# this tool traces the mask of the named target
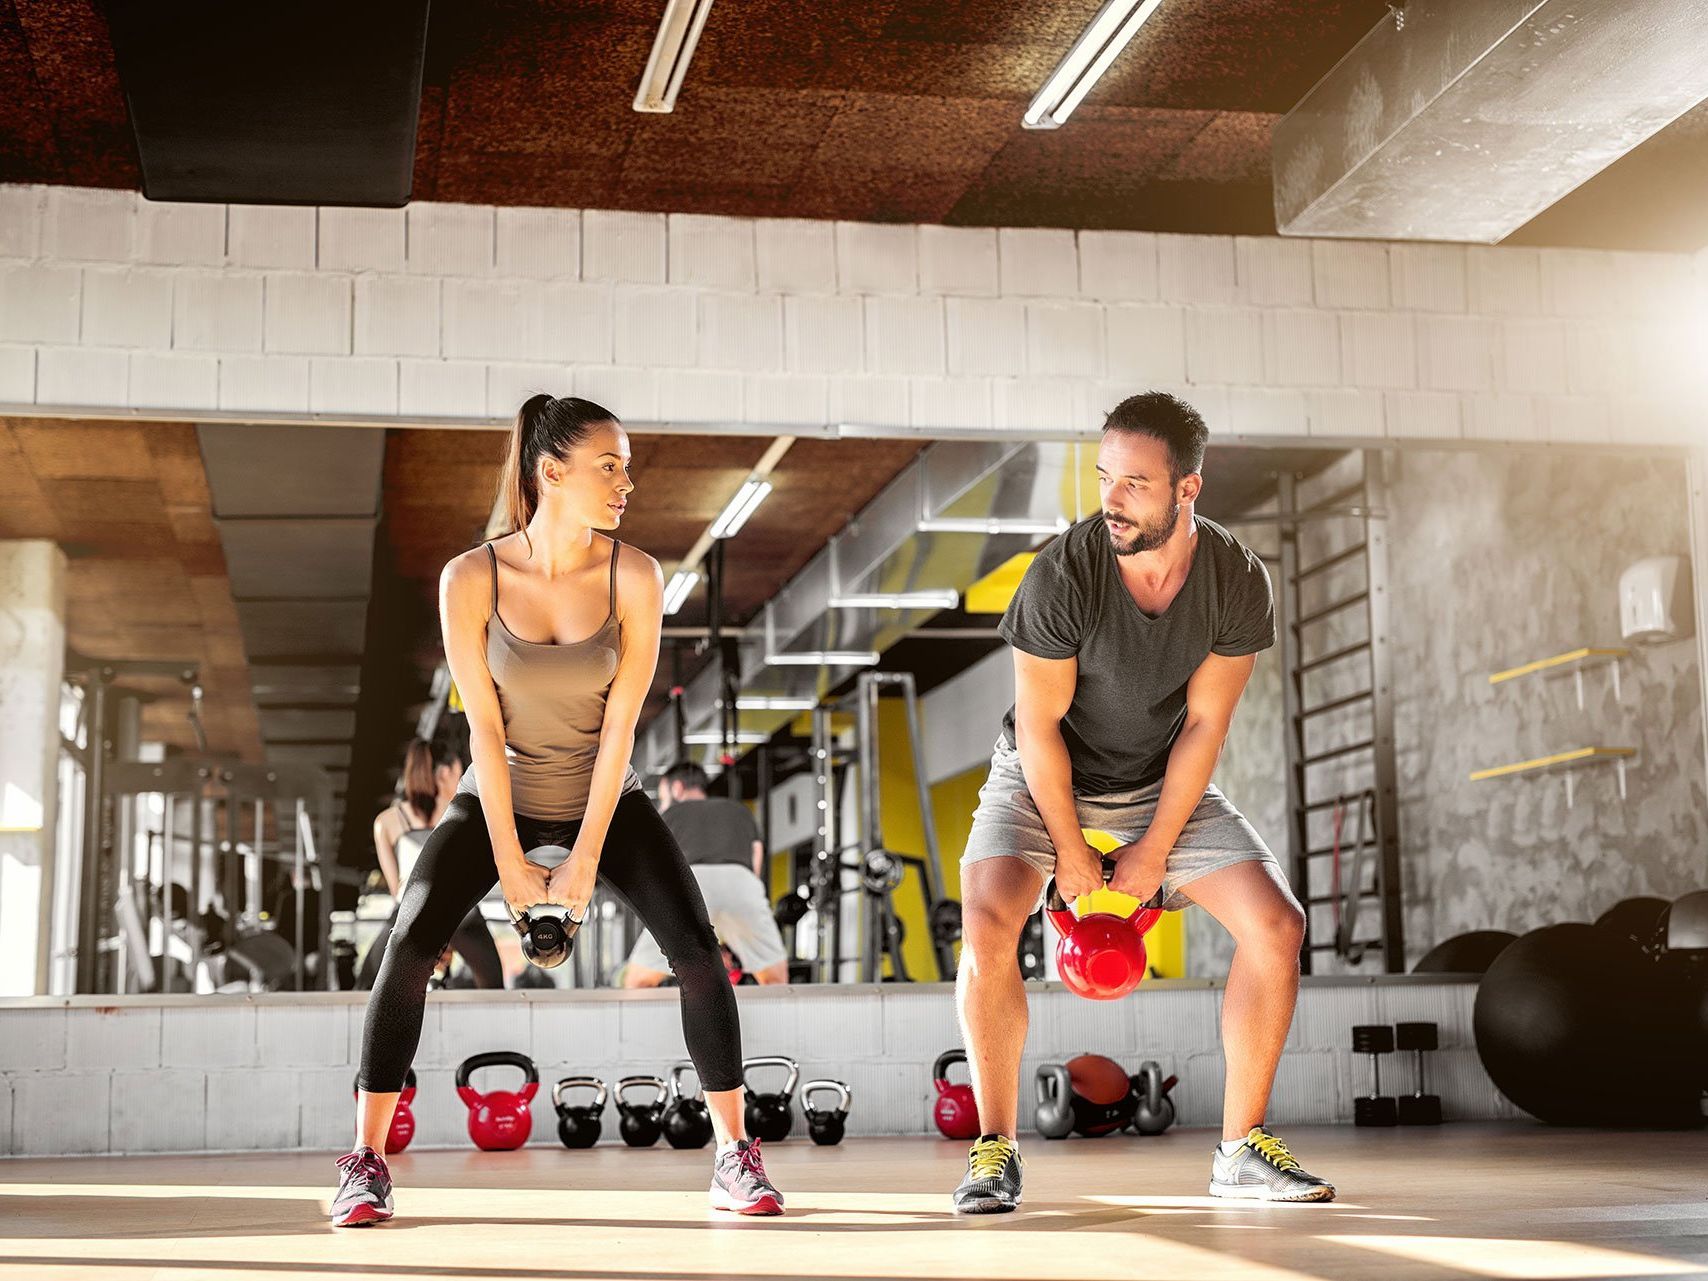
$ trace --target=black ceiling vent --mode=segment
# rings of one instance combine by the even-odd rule
[[[157,200],[385,206],[403,206],[410,197],[429,0],[300,0],[278,5],[209,0],[107,0],[105,6],[140,157],[145,196]]]

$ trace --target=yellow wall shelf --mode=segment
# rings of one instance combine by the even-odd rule
[[[1590,667],[1609,664],[1611,682],[1615,700],[1621,701],[1620,660],[1629,656],[1630,650],[1625,648],[1585,646],[1489,675],[1488,682],[1493,685],[1536,674],[1552,677],[1571,675],[1574,679],[1577,701],[1580,711],[1584,708],[1583,672]]]
[[[1621,800],[1626,798],[1626,765],[1628,760],[1636,755],[1637,748],[1590,746],[1569,750],[1526,761],[1474,771],[1470,775],[1470,781],[1483,781],[1496,778],[1543,772],[1564,772],[1568,809],[1573,803],[1573,781],[1576,770],[1598,764],[1613,763],[1617,770]]]

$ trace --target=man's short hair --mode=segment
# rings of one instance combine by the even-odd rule
[[[1183,476],[1201,471],[1208,438],[1208,430],[1201,415],[1190,405],[1176,396],[1161,391],[1150,391],[1124,399],[1106,417],[1102,432],[1121,431],[1146,435],[1163,442],[1169,451],[1172,483],[1178,483]]]
[[[680,762],[670,767],[665,776],[666,785],[680,783],[685,790],[706,790],[709,784],[709,777],[704,769],[695,762]]]

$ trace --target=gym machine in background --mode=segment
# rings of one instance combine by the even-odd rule
[[[53,991],[115,993],[301,989],[333,986],[329,956],[330,867],[321,862],[319,833],[326,831],[331,796],[325,772],[297,767],[251,765],[208,751],[200,719],[201,689],[194,663],[94,659],[68,655],[58,826]],[[142,708],[166,695],[118,684],[126,679],[175,682],[188,695],[188,716],[200,751],[168,756],[141,742]]]

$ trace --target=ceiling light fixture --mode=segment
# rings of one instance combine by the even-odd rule
[[[1134,36],[1160,5],[1162,0],[1108,0],[1047,80],[1024,113],[1022,123],[1027,129],[1055,129],[1064,123]]]
[[[817,700],[804,696],[751,695],[739,695],[736,701],[737,711],[802,711],[811,710],[817,706]]]
[[[663,614],[674,616],[700,581],[700,574],[696,572],[678,570],[668,581],[663,594]]]
[[[875,666],[881,657],[876,651],[802,651],[768,654],[765,659],[766,664],[776,666]]]
[[[953,589],[939,589],[892,593],[850,593],[831,598],[828,605],[832,608],[908,609],[953,609],[959,604],[959,592]]]
[[[732,537],[737,534],[759,505],[772,490],[772,485],[767,481],[750,478],[746,480],[711,526],[709,532],[711,538],[720,539]]]
[[[1060,516],[1052,520],[993,517],[933,517],[920,519],[917,524],[919,532],[985,534],[993,535],[1008,534],[1031,535],[1056,534],[1068,528],[1069,522]]]
[[[632,104],[635,111],[653,113],[672,113],[690,62],[712,6],[712,0],[668,0],[639,88]]]
[[[727,741],[719,731],[699,731],[687,733],[683,737],[684,745],[722,745]],[[753,731],[740,731],[735,735],[734,742],[738,745],[758,745],[769,741],[769,735]]]

